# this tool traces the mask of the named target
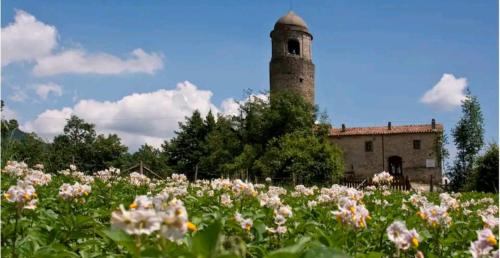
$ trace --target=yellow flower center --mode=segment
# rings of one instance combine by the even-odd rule
[[[192,231],[193,232],[197,231],[197,229],[196,225],[191,222],[187,222],[187,224],[186,222],[188,230]]]
[[[26,192],[23,196],[25,200],[30,200],[31,198],[29,194],[27,193]]]
[[[494,235],[489,235],[491,236],[488,236],[486,240],[487,240],[487,241],[490,245],[495,246],[497,243],[497,241]]]
[[[132,202],[134,203],[130,204],[129,208],[132,209],[134,209],[138,207],[138,206],[136,202]]]
[[[415,237],[414,236],[411,240],[414,247],[418,247],[419,245],[418,239]]]
[[[7,199],[10,199],[11,197],[12,196],[8,193],[4,193],[4,197]]]

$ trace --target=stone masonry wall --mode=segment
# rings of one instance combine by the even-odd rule
[[[331,137],[331,142],[339,146],[344,151],[345,172],[353,172],[355,176],[371,176],[382,171],[388,171],[388,158],[391,156],[400,156],[402,159],[403,175],[408,176],[411,181],[415,181],[428,183],[432,174],[434,178],[434,182],[440,182],[441,178],[441,164],[437,159],[435,143],[439,133],[413,133],[411,134],[394,134],[361,136],[351,136]],[[365,141],[373,141],[373,152],[365,152]],[[429,158],[435,160],[435,168],[427,168],[426,163]],[[413,140],[421,140],[421,148],[417,150],[413,148]]]

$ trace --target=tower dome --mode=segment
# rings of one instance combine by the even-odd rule
[[[299,16],[292,11],[289,11],[287,14],[278,19],[278,20],[275,24],[274,29],[280,29],[289,28],[306,32],[309,32],[308,27],[304,20]]]

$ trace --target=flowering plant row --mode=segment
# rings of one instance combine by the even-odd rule
[[[391,191],[385,186],[393,180],[386,172],[375,176],[376,185],[363,190],[334,185],[330,187],[304,186],[285,187],[273,186],[270,178],[261,184],[227,179],[200,180],[190,183],[184,175],[174,174],[164,180],[151,179],[138,173],[122,174],[119,169],[112,168],[89,175],[72,166],[67,170],[51,174],[44,172],[41,166],[30,168],[23,163],[11,161],[2,170],[2,255],[8,257],[276,257],[498,257],[498,196],[476,193],[430,193]]]

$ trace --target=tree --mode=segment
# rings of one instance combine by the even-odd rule
[[[286,134],[278,138],[274,138],[269,144],[270,146],[262,157],[257,163],[264,175],[285,180],[291,180],[295,183],[327,183],[338,182],[343,172],[343,165],[342,154],[339,148],[326,141],[323,141],[314,135],[298,131],[292,133]]]
[[[18,121],[14,119],[7,120],[1,119],[1,149],[2,165],[6,164],[6,161],[11,160],[23,161],[32,166],[39,163],[43,163],[46,157],[47,144],[34,133],[26,133],[20,130],[19,127]],[[1,102],[1,111],[3,112],[5,106],[3,100]]]
[[[498,182],[499,176],[499,149],[497,143],[490,143],[485,153],[485,154],[477,158],[476,165],[469,185],[468,190],[472,190],[482,192],[498,192],[499,188]]]
[[[204,152],[206,155],[202,156],[200,160],[200,167],[209,174],[215,177],[228,176],[231,170],[227,165],[227,164],[232,162],[235,157],[241,152],[241,142],[238,137],[237,132],[233,127],[230,119],[223,116],[219,115],[217,121],[211,131],[207,134],[204,145]],[[207,122],[210,121],[207,115]]]
[[[120,158],[126,154],[128,150],[128,148],[122,144],[120,138],[115,134],[109,134],[108,136],[102,135],[98,135],[94,142],[92,146],[93,165],[95,170],[102,170],[112,166],[115,167],[120,167],[123,165],[123,161]]]
[[[152,146],[147,144],[143,144],[131,157],[131,162],[129,165],[130,167],[138,164],[141,162],[150,169],[154,172],[163,177],[167,177],[171,174],[171,170],[167,165],[165,160],[164,160],[160,150]]]
[[[116,134],[111,134],[106,136],[101,134],[97,135],[95,129],[95,125],[87,122],[73,115],[67,121],[62,134],[56,136],[49,148],[48,168],[52,171],[56,171],[68,168],[69,164],[75,164],[80,171],[94,172],[112,166],[118,167],[128,162],[126,158],[128,148],[122,144],[120,139]]]
[[[195,178],[195,173],[198,172],[200,160],[204,153],[204,144],[205,138],[208,133],[208,127],[205,123],[199,111],[195,110],[191,117],[187,118],[185,123],[179,122],[179,130],[175,132],[176,136],[167,144],[163,144],[168,148],[164,149],[168,158],[168,164],[177,172],[182,173],[191,178]]]
[[[454,165],[451,169],[451,180],[450,185],[453,190],[457,191],[462,189],[467,179],[470,178],[473,168],[474,162],[478,153],[481,149],[484,143],[483,135],[484,133],[482,112],[477,97],[471,95],[468,90],[466,99],[462,103],[462,116],[453,130],[452,133],[457,150],[456,160],[454,161]]]

